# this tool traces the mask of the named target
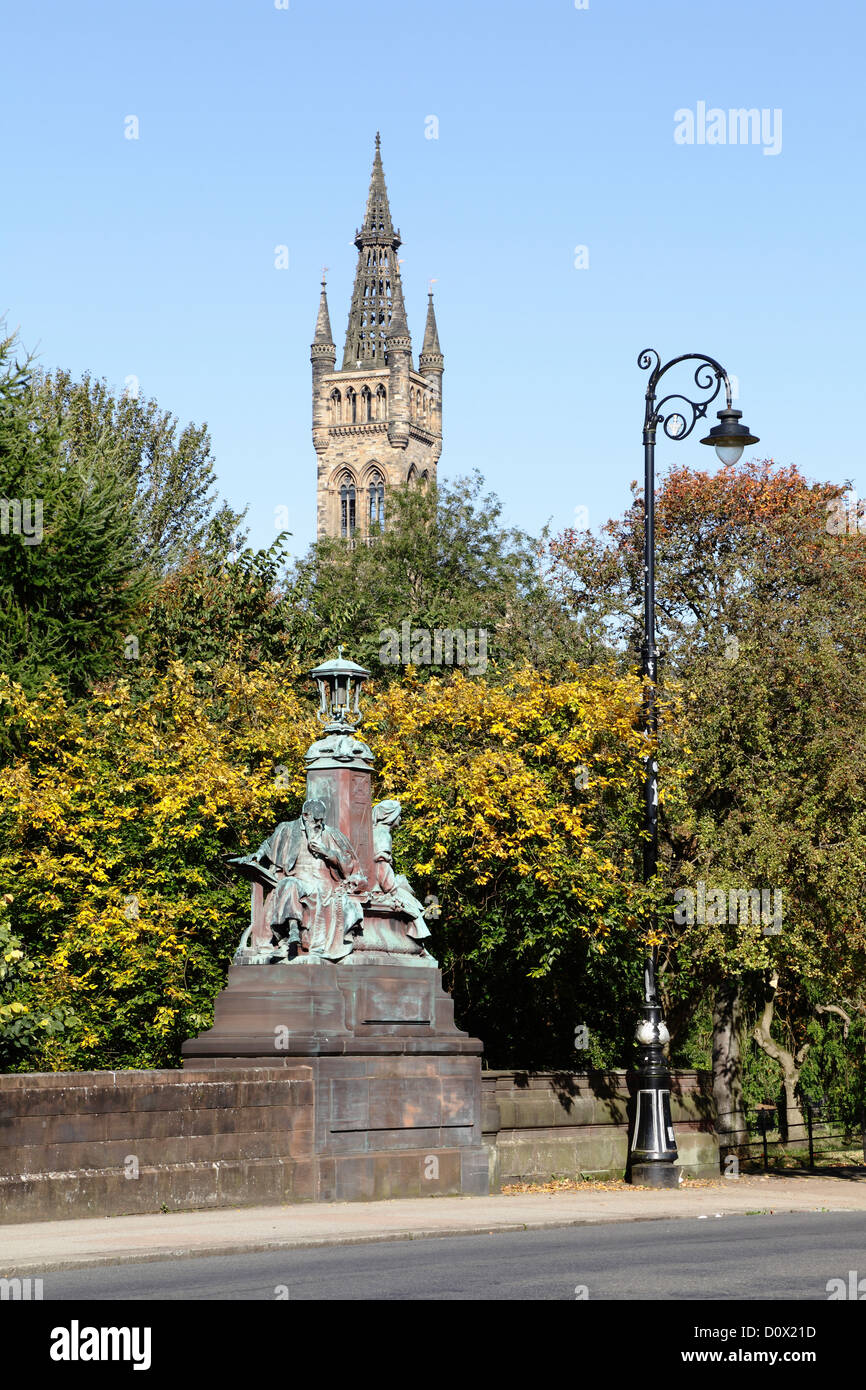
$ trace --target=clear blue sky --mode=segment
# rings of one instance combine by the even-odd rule
[[[377,127],[395,222],[402,228],[403,280],[415,353],[420,348],[427,280],[434,276],[445,365],[443,477],[479,467],[516,524],[566,526],[583,505],[593,526],[623,509],[640,468],[644,377],[635,365],[639,349],[710,352],[738,376],[744,419],[761,438],[755,454],[797,464],[811,477],[852,478],[866,494],[863,448],[864,6],[856,0],[731,0],[719,6],[688,0],[592,0],[580,11],[571,0],[378,1],[373,6],[334,0],[164,0],[136,4],[41,1],[6,8],[2,19],[3,213],[0,219],[0,310],[47,367],[61,365],[123,383],[128,374],[182,420],[209,422],[223,494],[249,510],[252,541],[270,541],[277,507],[288,506],[293,550],[305,549],[314,532],[315,464],[310,435],[310,353],[321,267],[327,263],[332,324],[341,353],[356,254],[351,239],[363,213]],[[782,111],[782,150],[767,156],[761,146],[674,143],[674,112],[698,105]],[[705,466],[714,457],[693,438],[661,447],[659,461]],[[289,270],[274,269],[274,247],[289,246]],[[138,141],[123,138],[129,114],[141,122]],[[573,266],[578,244],[589,248],[589,269]],[[439,118],[438,140],[424,138],[430,115]]]

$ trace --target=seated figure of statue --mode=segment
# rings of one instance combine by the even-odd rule
[[[389,799],[378,803],[372,808],[374,857],[377,873],[377,886],[381,893],[389,896],[400,909],[409,915],[411,920],[406,930],[408,936],[420,940],[431,935],[425,921],[423,905],[413,894],[405,875],[394,873],[392,832],[400,824],[401,806],[397,800]]]
[[[363,907],[356,895],[367,886],[355,848],[340,830],[325,824],[326,807],[320,800],[305,801],[300,819],[279,824],[254,854],[230,862],[247,877],[256,877],[259,870],[272,889],[266,900],[265,925],[269,940],[253,939],[251,945],[271,962],[338,961],[352,953],[356,930],[363,921]],[[310,942],[306,955],[298,952],[302,929]]]

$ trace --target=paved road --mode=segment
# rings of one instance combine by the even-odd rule
[[[630,1222],[565,1229],[448,1237],[178,1260],[45,1273],[44,1300],[275,1300],[278,1288],[287,1289],[290,1300],[575,1300],[577,1286],[586,1286],[588,1299],[755,1300],[827,1300],[827,1279],[847,1276],[851,1269],[866,1278],[866,1212],[816,1212]]]

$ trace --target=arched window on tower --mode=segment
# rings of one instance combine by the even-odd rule
[[[335,388],[331,393],[330,398],[330,420],[332,425],[336,425],[340,423],[341,413],[341,395],[339,390]]]
[[[377,389],[376,394],[376,418],[380,420],[386,419],[387,413],[387,403],[386,390],[384,386],[380,384]]]
[[[349,423],[356,423],[357,415],[357,399],[355,391],[350,387],[347,391],[346,399],[347,411],[347,419]]]
[[[344,475],[339,493],[340,497],[341,537],[350,539],[354,533],[356,526],[356,491],[353,478],[349,475]]]
[[[365,385],[362,391],[362,419],[366,422],[372,421],[372,396],[369,387]]]
[[[385,516],[384,489],[384,477],[377,471],[371,475],[368,491],[369,503],[369,533],[374,534],[384,530]]]

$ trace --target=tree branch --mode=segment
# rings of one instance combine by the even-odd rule
[[[852,1021],[849,1014],[840,1005],[831,1004],[829,1005],[815,1005],[815,1011],[817,1014],[834,1013],[842,1017],[844,1021],[843,1028],[843,1039],[847,1039]]]

